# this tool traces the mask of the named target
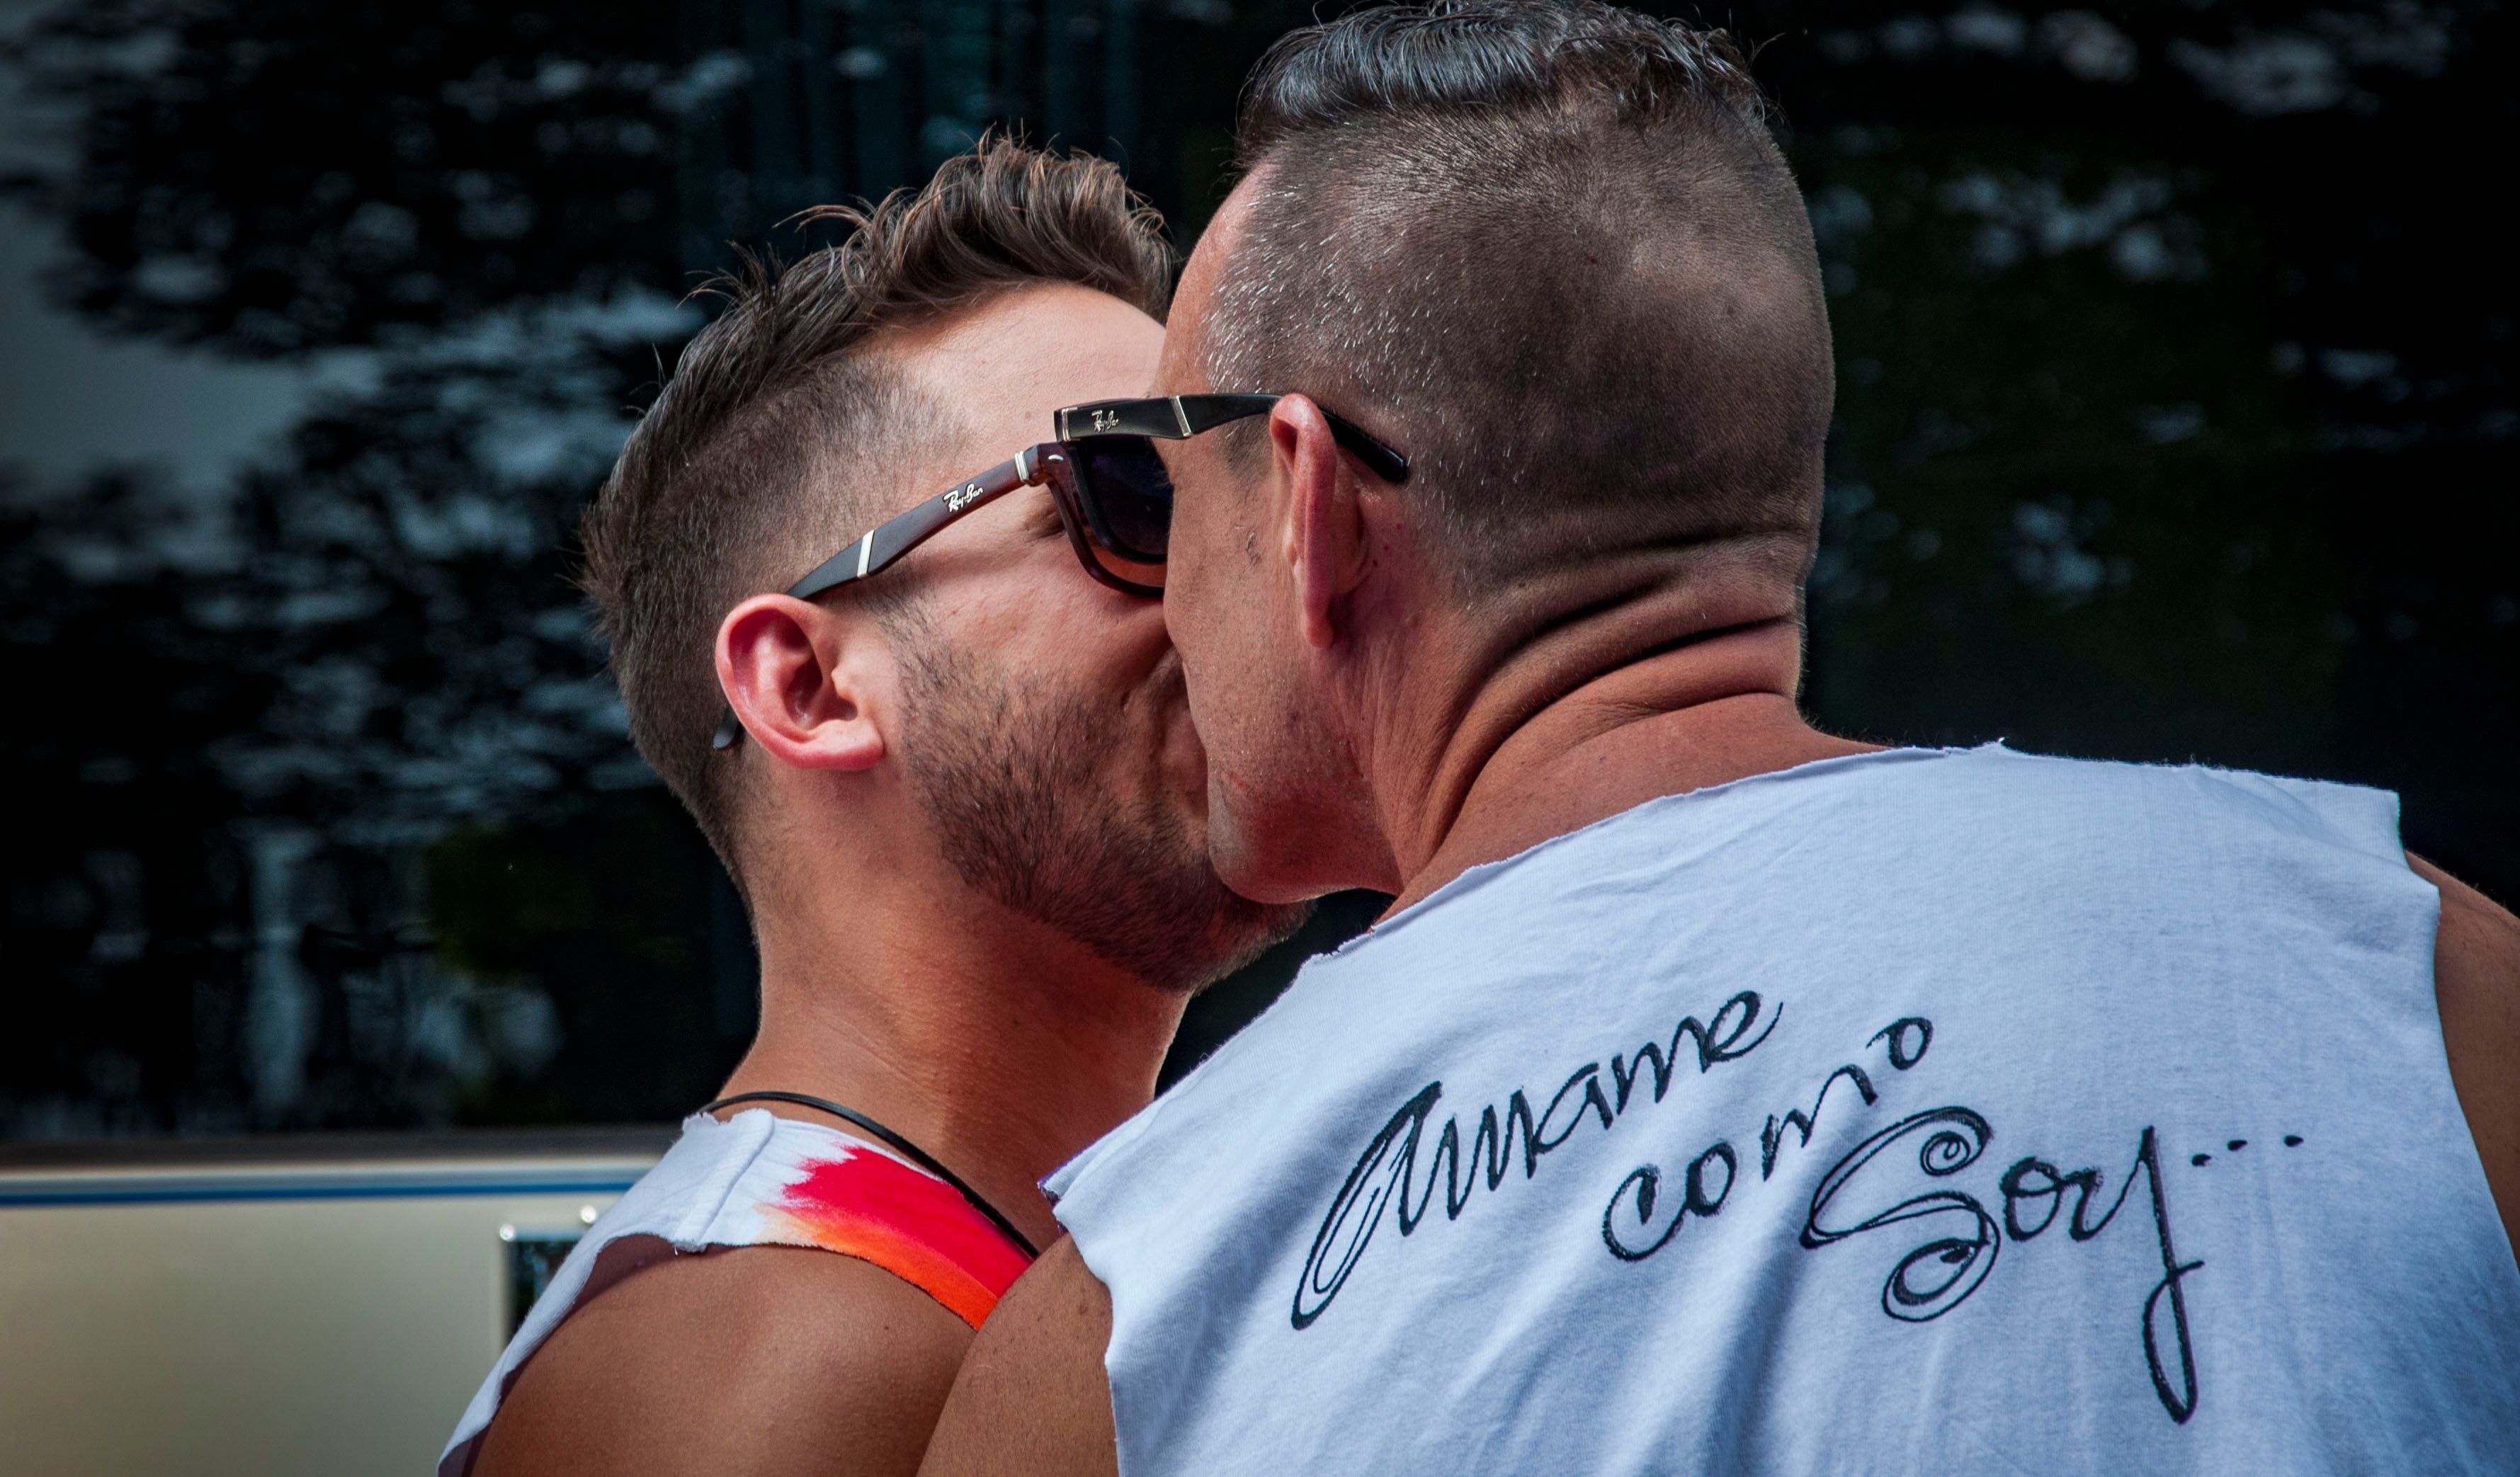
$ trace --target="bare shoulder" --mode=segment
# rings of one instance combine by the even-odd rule
[[[2520,1246],[2520,918],[2426,861],[2409,855],[2409,865],[2441,893],[2441,918],[2436,948],[2436,990],[2452,1078],[2507,1231]]]
[[[585,1303],[527,1363],[487,1434],[474,1471],[482,1477],[510,1474],[830,1472],[871,1476],[914,1472],[971,1334],[963,1320],[897,1276],[857,1259],[807,1248],[754,1246],[672,1258],[638,1272]]]
[[[1111,1330],[1110,1297],[1069,1240],[1061,1239],[1014,1284],[974,1340],[920,1471],[927,1477],[1114,1477],[1117,1465],[1110,1393],[1103,1360]]]

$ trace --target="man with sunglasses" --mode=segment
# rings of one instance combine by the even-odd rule
[[[457,1427],[440,1473],[911,1471],[971,1332],[1057,1227],[1036,1185],[1054,1167],[1147,1101],[1188,995],[1290,928],[1300,909],[1249,904],[1222,888],[1203,852],[1203,762],[1159,607],[1167,490],[1127,440],[1038,440],[1054,408],[1144,391],[1155,368],[1170,265],[1155,223],[1104,162],[1049,156],[996,140],[861,217],[844,245],[720,285],[727,308],[686,350],[585,520],[587,582],[606,622],[634,739],[716,847],[748,904],[761,957],[761,1026],[752,1050],[655,1169],[600,1219],[555,1277]]]
[[[1814,555],[1832,385],[1820,264],[1760,96],[1727,38],[1584,0],[1453,0],[1358,11],[1282,41],[1245,92],[1238,184],[1186,267],[1158,385],[1181,396],[1064,415],[1147,435],[1179,486],[1164,599],[1210,760],[1209,844],[1228,881],[1264,900],[1364,886],[1397,895],[1372,934],[1318,962],[1243,1035],[1053,1179],[1064,1241],[1018,1283],[968,1357],[922,1469],[931,1474],[1907,1472],[2512,1471],[2520,1441],[2520,923],[2400,848],[2394,796],[2240,773],[1858,744],[1816,732],[1799,714],[1800,585]],[[1249,389],[1266,411],[1207,432],[1191,409]]]

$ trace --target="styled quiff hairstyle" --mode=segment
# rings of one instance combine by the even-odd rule
[[[1833,381],[1820,268],[1800,194],[1768,128],[1768,107],[1729,37],[1590,0],[1444,0],[1366,9],[1284,36],[1259,64],[1242,100],[1237,144],[1249,207],[1224,264],[1198,345],[1215,388],[1233,391],[1303,391],[1385,436],[1414,460],[1406,494],[1421,499],[1464,596],[1629,550],[1714,547],[1744,553],[1800,582],[1816,536]]]
[[[788,264],[757,256],[701,291],[724,299],[724,311],[688,345],[583,519],[584,585],[600,612],[636,746],[693,815],[742,887],[734,758],[710,745],[724,704],[714,668],[714,636],[727,610],[753,594],[785,588],[904,499],[884,470],[920,438],[955,425],[955,407],[936,403],[873,347],[880,331],[928,322],[1011,289],[1064,283],[1104,292],[1160,319],[1167,304],[1172,262],[1158,220],[1108,162],[1083,155],[1059,157],[996,136],[945,163],[922,189],[896,191],[869,210],[827,206],[812,214],[852,228],[844,242]]]

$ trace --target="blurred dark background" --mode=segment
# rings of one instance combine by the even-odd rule
[[[750,1033],[752,970],[742,914],[696,833],[634,755],[569,575],[573,518],[698,315],[679,298],[738,242],[815,245],[780,222],[800,207],[909,184],[993,122],[1111,154],[1191,243],[1219,197],[1235,90],[1266,42],[1312,13],[1294,0],[681,0],[362,5],[334,0],[0,0],[0,740],[9,793],[0,950],[0,1138],[669,1119],[704,1097]],[[1814,713],[1864,738],[2242,765],[2397,788],[2409,843],[2509,902],[2520,893],[2520,789],[2509,739],[2520,699],[2520,403],[2510,380],[2515,272],[2497,213],[2515,132],[2510,14],[2494,2],[2183,3],[2091,10],[1850,3],[1726,9],[1782,108],[1826,265],[1842,373],[1824,552],[1811,588]],[[1306,938],[1200,1002],[1177,1059],[1194,1059],[1269,998],[1302,955],[1363,924],[1373,900],[1342,898]]]

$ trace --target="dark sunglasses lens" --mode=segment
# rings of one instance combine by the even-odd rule
[[[1164,559],[1175,493],[1164,466],[1150,441],[1135,436],[1083,437],[1072,445],[1086,513],[1098,542],[1129,561],[1158,564]]]

